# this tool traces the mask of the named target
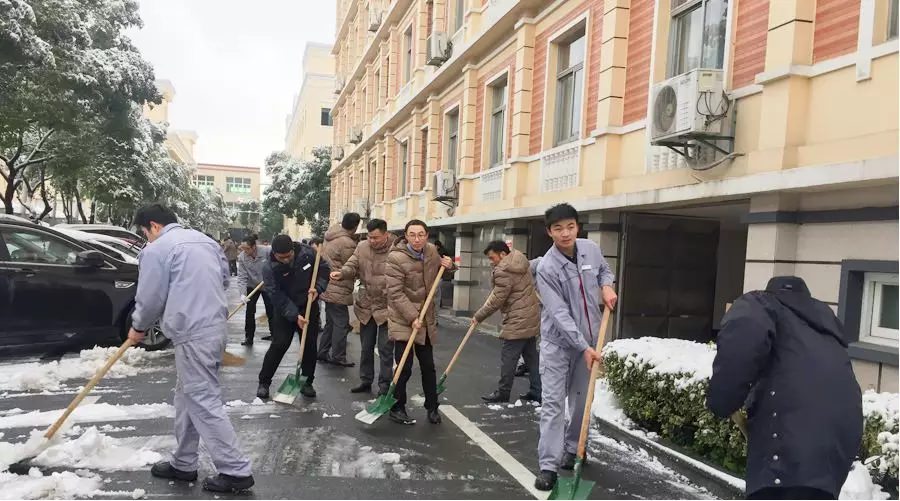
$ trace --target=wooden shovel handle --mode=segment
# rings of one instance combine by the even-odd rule
[[[126,339],[113,356],[108,359],[105,365],[100,368],[97,372],[72,401],[63,413],[50,428],[46,431],[44,436],[48,439],[51,439],[70,415],[77,407],[80,403],[100,381],[114,364],[119,360],[126,350],[135,344],[130,338]]]
[[[586,444],[591,416],[591,409],[595,391],[595,384],[599,374],[601,363],[595,360],[592,364],[585,404],[577,452],[577,457],[584,458]],[[605,308],[603,314],[596,347],[596,351],[600,353],[603,347],[610,316],[610,308]]]
[[[260,282],[247,296],[248,299],[257,293],[263,286],[265,282]],[[226,320],[231,318],[246,304],[242,303],[234,308],[228,315]]]
[[[418,316],[419,323],[423,321],[428,309],[431,305],[438,285],[445,270],[444,266],[441,266]],[[400,361],[395,370],[392,382],[396,386],[403,367],[407,359],[415,340],[418,330],[417,328],[413,328]]]
[[[457,359],[470,336],[474,331],[478,324],[471,324],[466,334],[457,349],[444,372],[444,376],[445,375],[449,374]]]
[[[300,344],[300,355],[298,365],[302,363],[305,346],[305,342],[309,325],[312,305],[315,301],[310,298],[309,293],[307,293],[307,301],[304,318],[307,320],[302,329]],[[317,249],[314,263],[310,288],[314,289],[316,286],[317,277],[321,258],[321,254]]]

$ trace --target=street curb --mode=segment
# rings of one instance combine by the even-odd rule
[[[694,464],[681,458],[678,454],[689,456],[683,451],[678,451],[646,438],[630,434],[618,426],[598,417],[595,421],[597,429],[604,435],[633,446],[647,449],[656,456],[659,461],[664,465],[683,475],[696,484],[709,490],[712,494],[721,499],[744,499],[744,492],[740,489]],[[720,470],[712,465],[704,462],[707,466]]]

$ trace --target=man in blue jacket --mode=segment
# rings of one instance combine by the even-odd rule
[[[162,316],[162,328],[174,345],[177,380],[174,399],[176,448],[171,461],[158,463],[151,468],[152,475],[168,479],[187,481],[196,480],[199,464],[198,447],[201,437],[219,473],[204,480],[203,488],[215,492],[231,492],[249,489],[254,483],[249,459],[238,449],[237,437],[224,408],[218,374],[226,344],[226,325],[227,307],[225,291],[230,274],[229,265],[219,244],[200,232],[182,227],[172,211],[157,203],[137,210],[134,221],[150,243],[142,250],[139,259],[139,277],[129,338],[136,342],[143,341],[145,331]]]
[[[330,269],[326,259],[320,259],[318,274],[314,285],[312,279],[316,251],[312,247],[292,240],[288,235],[277,235],[272,243],[269,264],[263,267],[264,292],[270,296],[274,311],[270,323],[272,338],[271,344],[266,353],[259,375],[258,397],[264,399],[269,398],[272,379],[295,334],[308,322],[307,335],[301,367],[302,375],[308,378],[300,393],[309,398],[316,398],[316,392],[312,385],[316,366],[318,333],[319,329],[319,310],[314,303],[328,285]],[[308,301],[313,301],[309,319],[304,317]]]
[[[718,348],[708,389],[707,404],[712,413],[725,419],[746,404],[748,416],[748,446],[746,480],[746,491],[748,499],[837,499],[861,443],[863,428],[861,393],[854,375],[840,323],[829,306],[813,298],[804,281],[797,277],[774,277],[764,291],[749,292],[738,298],[723,319],[717,342]]]
[[[559,468],[573,469],[589,379],[589,370],[593,362],[600,359],[600,355],[595,349],[601,316],[601,305],[613,309],[618,298],[613,288],[614,275],[597,244],[590,240],[577,238],[579,228],[577,211],[569,204],[563,203],[552,207],[545,212],[545,224],[554,244],[537,264],[537,288],[542,302],[540,360],[543,402],[540,420],[540,434],[538,450],[540,472],[535,481],[535,487],[540,490],[551,490],[556,482]],[[569,422],[565,420],[567,398]]]

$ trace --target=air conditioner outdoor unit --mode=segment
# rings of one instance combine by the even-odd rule
[[[448,201],[455,201],[458,197],[458,183],[454,172],[446,170],[434,172],[434,191],[435,195],[434,200],[439,202]]]
[[[342,147],[336,145],[331,148],[333,148],[332,153],[332,158],[339,161],[343,159],[344,157],[344,152]]]
[[[440,66],[450,58],[452,54],[452,42],[446,32],[435,31],[427,38],[427,53],[426,64],[434,66]]]
[[[369,21],[368,32],[377,32],[381,25],[383,20],[384,12],[383,10],[375,8],[369,9]]]
[[[350,133],[349,142],[352,144],[358,144],[362,142],[362,138],[363,134],[360,128],[355,127],[350,129]]]
[[[341,78],[337,78],[336,77],[335,82],[334,94],[339,94],[342,92],[344,85],[344,80]]]
[[[669,145],[686,142],[695,139],[712,139],[728,137],[730,130],[725,119],[730,108],[730,101],[723,91],[723,71],[715,69],[696,69],[653,86],[650,115],[651,119],[651,144]]]

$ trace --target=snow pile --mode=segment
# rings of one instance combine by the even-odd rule
[[[91,349],[81,351],[78,358],[70,358],[44,363],[9,364],[0,366],[0,391],[41,391],[61,389],[64,381],[79,379],[90,379],[118,349],[117,347],[96,347]],[[131,348],[115,363],[105,377],[110,378],[121,378],[134,376],[143,370],[158,370],[149,367],[151,361],[165,355],[165,352],[148,352],[141,348]]]
[[[239,399],[226,402],[225,405],[228,408],[236,408],[250,406],[262,406],[267,405],[266,402],[257,397],[251,402],[249,403],[243,401]]]
[[[46,477],[36,468],[31,468],[28,475],[18,475],[6,472],[0,472],[0,499],[39,499],[44,498],[67,499],[92,497],[100,492],[103,481],[99,476],[93,474],[84,476],[71,472],[55,472]]]
[[[839,498],[845,500],[884,500],[890,497],[879,485],[873,483],[870,475],[867,469],[858,461],[853,463],[852,468],[847,479],[842,487]]]
[[[900,394],[894,393],[879,393],[872,390],[868,390],[862,395],[863,413],[865,417],[876,416],[880,416],[887,428],[892,428],[898,425],[898,415],[900,415]]]
[[[339,418],[342,416],[339,414],[328,414],[326,411],[322,416],[323,419],[328,418]]]
[[[633,339],[618,339],[607,344],[603,350],[603,354],[615,354],[618,358],[623,359],[628,366],[635,367],[645,364],[650,366],[649,373],[674,375],[676,386],[682,388],[691,384],[707,380],[712,377],[712,366],[716,351],[715,346],[686,340],[648,337]]]
[[[595,388],[594,399],[592,406],[592,415],[608,422],[614,423],[626,429],[631,429],[636,426],[631,419],[627,417],[622,409],[616,396],[609,387],[608,382],[604,379],[597,379]]]
[[[67,423],[101,422],[159,418],[160,417],[174,417],[174,406],[164,403],[148,404],[118,405],[103,403],[80,405],[68,418]],[[35,411],[17,415],[0,417],[0,429],[24,427],[49,426],[63,413],[62,409],[48,411]]]
[[[163,460],[163,456],[155,451],[147,449],[136,449],[122,445],[121,440],[104,435],[95,427],[89,427],[79,438],[56,445],[52,445],[34,459],[35,464],[51,467],[87,468],[106,471],[125,470],[136,470]]]
[[[44,439],[44,430],[32,430],[27,441],[22,443],[16,443],[0,442],[0,471],[4,471],[11,465],[19,462],[25,459],[33,457],[39,454],[46,448],[53,444],[62,442],[62,434],[57,433],[51,441]],[[1,493],[3,488],[0,488]]]

